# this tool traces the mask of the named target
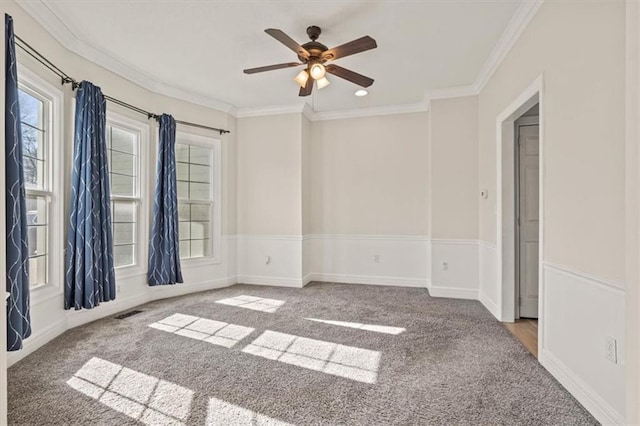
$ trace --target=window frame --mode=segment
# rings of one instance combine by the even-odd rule
[[[64,93],[54,85],[38,75],[23,64],[19,62],[18,75],[18,88],[29,93],[46,103],[46,115],[44,119],[45,133],[45,189],[29,189],[25,187],[25,194],[45,197],[47,201],[47,283],[34,287],[30,287],[30,297],[32,305],[37,305],[63,292],[64,284],[66,242],[64,238],[64,231],[67,225],[64,214],[64,203],[65,195],[63,185],[64,178],[63,173],[64,168],[63,154],[65,150],[63,146],[64,119],[62,106],[64,101]]]
[[[115,268],[116,280],[130,278],[134,276],[143,275],[147,273],[147,265],[148,241],[147,237],[149,225],[147,185],[143,184],[143,179],[149,178],[146,162],[142,160],[148,158],[149,132],[149,125],[145,123],[107,109],[107,126],[117,127],[126,131],[137,133],[138,137],[135,166],[137,170],[134,189],[136,195],[130,196],[110,195],[110,206],[115,201],[136,202],[134,254],[135,264]]]
[[[181,258],[180,261],[182,265],[221,264],[221,181],[222,177],[221,162],[221,139],[211,136],[207,136],[181,131],[176,131],[176,144],[192,145],[206,148],[211,151],[211,171],[210,200],[192,200],[188,198],[182,198],[177,193],[178,201],[178,205],[182,202],[186,202],[190,204],[210,203],[211,220],[209,244],[210,256]]]

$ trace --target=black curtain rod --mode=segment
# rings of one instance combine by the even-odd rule
[[[34,48],[17,35],[15,35],[16,40],[18,40],[17,46],[60,78],[62,85],[67,84],[71,84],[74,91],[79,87],[79,82],[67,74],[50,61]],[[161,116],[153,113],[110,96],[104,95],[105,100],[147,116],[148,119],[154,118],[157,122]],[[231,132],[229,130],[221,129],[199,124],[179,120],[175,120],[176,123],[188,126],[216,131],[221,135]]]

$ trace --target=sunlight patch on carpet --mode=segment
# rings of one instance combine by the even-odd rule
[[[207,342],[216,345],[230,348],[252,333],[254,328],[247,327],[183,314],[177,313],[149,325],[149,327],[190,338]]]
[[[285,301],[273,299],[262,298],[253,296],[242,295],[234,297],[218,300],[214,302],[216,303],[244,308],[264,312],[275,313],[279,307],[283,305]]]
[[[99,358],[94,357],[82,366],[67,383],[72,388],[100,402],[108,407],[143,423],[151,425],[166,424],[182,425],[187,419],[191,411],[194,392],[179,385],[156,378]]]
[[[208,426],[250,425],[263,426],[293,426],[293,425],[267,416],[236,405],[231,404],[212,397],[209,401],[206,424]]]
[[[297,366],[334,375],[353,380],[372,384],[376,382],[381,354],[377,351],[348,346],[271,331],[267,330],[242,350],[243,352]]]
[[[406,328],[387,326],[378,325],[370,324],[364,324],[352,322],[337,321],[312,318],[304,318],[307,320],[333,325],[357,329],[388,334],[398,335],[406,331]]]

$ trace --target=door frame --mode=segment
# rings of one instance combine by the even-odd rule
[[[515,225],[515,255],[514,259],[515,263],[514,278],[515,293],[514,320],[520,318],[520,297],[521,285],[520,278],[521,266],[520,239],[521,235],[520,230],[521,226],[516,219],[520,216],[520,198],[521,194],[520,187],[520,158],[519,127],[534,126],[539,126],[539,115],[534,116],[517,117],[514,123],[514,189],[514,205],[515,211],[514,215]],[[537,262],[540,263],[540,258]]]
[[[539,298],[538,309],[538,353],[542,354],[544,346],[544,307],[545,303],[543,266],[544,260],[544,237],[545,223],[544,216],[545,162],[545,131],[544,76],[541,74],[523,91],[515,99],[496,119],[496,227],[497,259],[498,305],[501,322],[513,322],[515,318],[515,303],[517,302],[515,293],[515,248],[515,166],[514,158],[515,152],[515,121],[523,114],[537,103],[539,104],[539,165],[540,169],[539,180]]]

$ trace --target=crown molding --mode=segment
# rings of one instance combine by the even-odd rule
[[[303,108],[302,113],[309,121],[313,121],[314,112],[313,109],[310,104],[306,103],[305,103]]]
[[[503,32],[480,70],[476,79],[473,84],[475,94],[479,94],[484,87],[488,82],[508,53],[512,48],[540,8],[544,0],[523,0],[504,31]]]
[[[304,104],[258,107],[252,107],[238,108],[235,114],[236,118],[241,118],[276,115],[285,114],[303,113],[305,109],[310,108],[305,102]]]
[[[432,100],[452,98],[456,98],[470,96],[474,96],[479,93],[476,89],[474,85],[463,85],[461,86],[457,86],[446,88],[430,90],[425,93],[425,104],[429,105]]]
[[[16,0],[16,3],[32,17],[64,47],[68,50],[122,77],[151,92],[221,111],[227,113],[235,112],[235,106],[218,100],[159,81],[147,74],[121,60],[101,51],[85,42],[64,23],[50,6],[42,1],[24,0]]]
[[[156,81],[149,90],[155,93],[176,99],[203,106],[229,114],[236,117],[238,109],[234,105],[220,101],[210,97],[165,83]]]
[[[348,109],[329,111],[314,111],[311,115],[310,121],[319,121],[341,119],[376,116],[424,112],[428,110],[428,104],[424,102],[419,102],[417,103],[363,108]]]
[[[302,113],[311,121],[317,121],[422,112],[428,111],[431,100],[479,95],[482,90],[538,11],[544,0],[523,0],[482,67],[473,84],[426,91],[422,102],[408,104],[326,111],[314,111],[309,104],[286,105],[251,108],[242,108],[157,80],[136,68],[97,49],[84,41],[68,27],[64,23],[49,6],[41,0],[16,0],[17,4],[31,16],[66,49],[154,93],[214,109],[239,118],[298,113]]]
[[[387,115],[421,112],[427,111],[428,105],[422,102],[418,103],[378,107],[360,108],[329,111],[314,111],[311,106],[307,103],[299,105],[291,105],[251,108],[240,108],[237,110],[236,117],[241,118],[267,116],[285,114],[303,114],[309,121],[319,121],[350,118]]]

